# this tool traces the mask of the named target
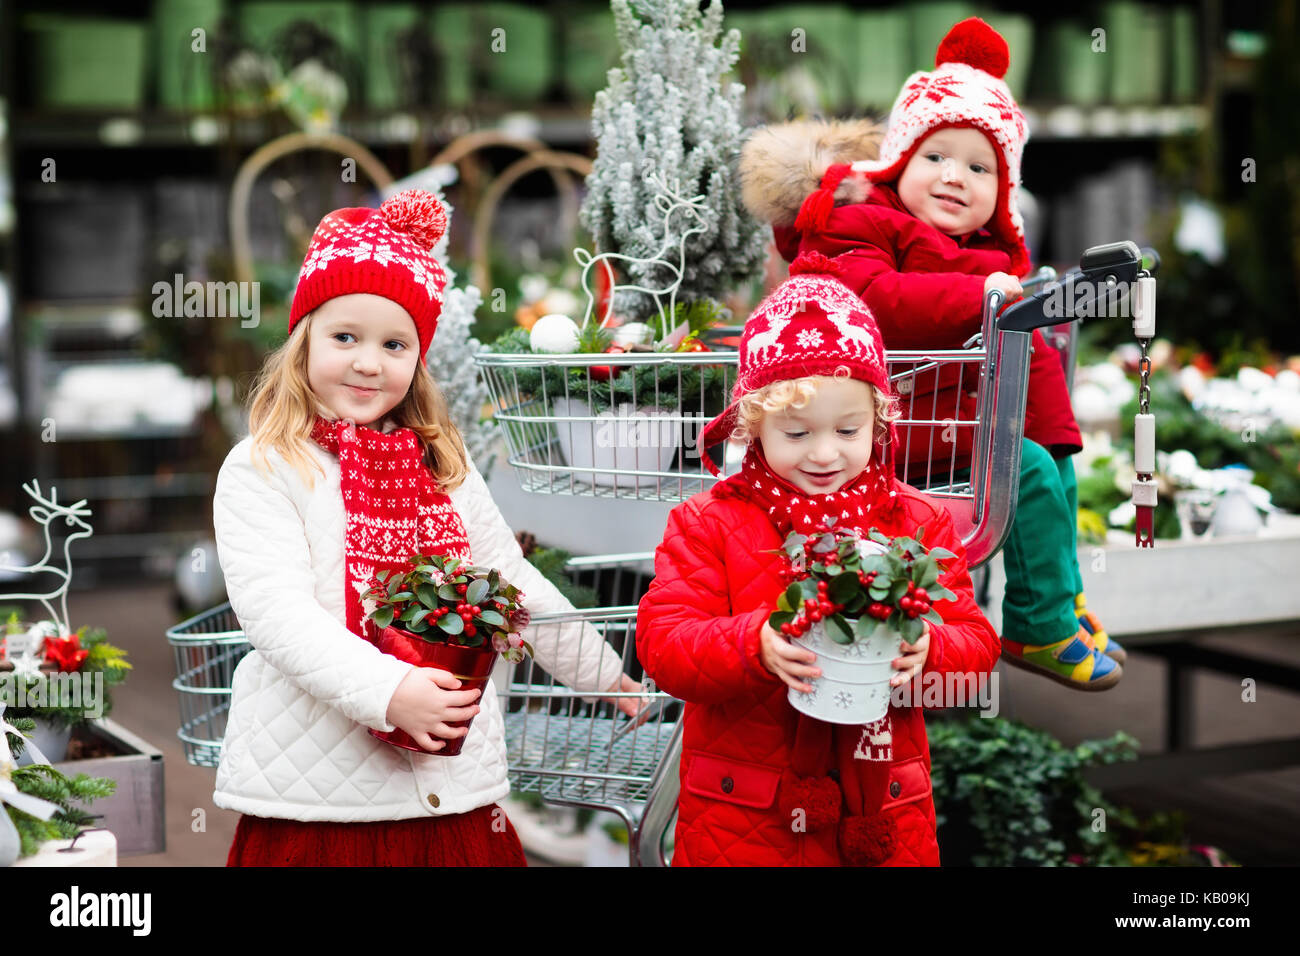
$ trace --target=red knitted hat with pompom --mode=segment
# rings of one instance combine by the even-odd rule
[[[850,377],[869,383],[892,395],[884,345],[877,323],[863,300],[838,278],[842,264],[816,251],[801,253],[790,266],[790,275],[755,308],[745,324],[739,348],[739,366],[730,406],[704,427],[699,441],[702,448],[727,440],[737,425],[741,397],[777,381],[812,376],[834,376],[841,367],[848,369]],[[878,452],[890,475],[894,468],[893,453],[898,444],[895,429],[891,423],[889,440],[881,444]],[[705,455],[702,462],[716,475],[716,465]]]
[[[946,127],[971,127],[984,132],[999,153],[999,194],[995,212],[987,227],[1012,258],[1012,274],[1024,275],[1030,266],[1018,200],[1022,154],[1029,135],[1025,118],[1002,78],[1009,64],[1009,50],[1004,38],[982,20],[973,16],[956,24],[939,45],[933,72],[918,72],[907,78],[893,107],[877,160],[855,162],[851,170],[864,173],[870,181],[884,184],[896,182],[919,145],[930,133]]]
[[[416,324],[422,362],[432,340],[443,303],[445,273],[432,254],[432,247],[447,230],[446,210],[433,194],[422,190],[407,190],[388,198],[377,210],[366,207],[344,208],[326,214],[314,232],[303,263],[290,312],[289,331],[306,315],[331,298],[349,294],[368,293],[386,298],[405,308]]]

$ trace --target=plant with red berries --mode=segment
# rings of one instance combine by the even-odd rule
[[[518,634],[529,624],[529,613],[523,605],[523,592],[503,580],[498,570],[477,567],[454,557],[412,555],[409,571],[380,571],[375,577],[373,586],[361,597],[366,607],[374,606],[367,615],[381,630],[392,625],[424,640],[479,648],[489,643],[507,659],[516,663],[534,651]]]
[[[900,536],[890,539],[872,527],[865,539],[850,529],[835,529],[833,519],[828,519],[826,529],[811,536],[792,532],[785,540],[782,550],[789,562],[783,572],[789,585],[777,601],[778,610],[769,617],[769,626],[790,638],[800,637],[819,622],[824,622],[826,634],[833,642],[844,645],[870,638],[879,627],[888,627],[911,643],[924,632],[923,622],[943,623],[932,603],[957,597],[938,582],[944,568],[941,562],[956,556],[943,548],[926,549],[921,542],[925,528],[918,528],[915,537]]]

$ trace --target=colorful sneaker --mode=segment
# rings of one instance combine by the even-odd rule
[[[1011,665],[1036,673],[1078,690],[1099,691],[1108,689],[1116,684],[1123,675],[1121,666],[1098,650],[1089,646],[1084,639],[1087,633],[1082,629],[1075,635],[1049,645],[1029,645],[1003,639],[1001,656]]]
[[[1095,615],[1087,609],[1085,595],[1081,593],[1075,597],[1075,613],[1080,625],[1090,635],[1084,641],[1122,666],[1126,662],[1126,652],[1118,642],[1109,636]]]

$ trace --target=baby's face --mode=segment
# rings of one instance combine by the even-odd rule
[[[898,194],[905,207],[917,218],[949,236],[960,237],[985,226],[995,211],[998,193],[998,172],[997,157],[990,141],[981,131],[970,128],[940,129],[922,141],[906,166],[898,182]]]
[[[415,323],[405,309],[388,299],[370,294],[351,294],[330,299],[314,311],[311,322],[307,372],[311,389],[321,402],[339,418],[350,418],[359,426],[372,426],[404,399],[412,381],[419,356],[419,342]]]
[[[758,431],[765,457],[775,474],[809,495],[833,493],[860,475],[871,461],[873,443],[875,410],[872,387],[858,379],[818,377],[816,394],[806,406],[765,414]]]

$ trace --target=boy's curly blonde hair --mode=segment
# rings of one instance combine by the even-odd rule
[[[807,376],[774,382],[745,395],[738,401],[736,425],[729,437],[734,442],[747,444],[756,438],[765,415],[808,407],[816,393],[818,382],[829,376]],[[883,445],[888,444],[891,424],[899,419],[901,414],[897,398],[874,385],[868,385],[872,390],[874,412],[873,431],[873,444]],[[835,369],[834,378],[850,378],[852,372],[846,365]]]
[[[270,471],[266,451],[273,448],[293,467],[309,488],[314,487],[313,469],[320,471],[320,465],[308,453],[315,416],[326,412],[311,389],[308,377],[309,332],[314,313],[308,313],[296,324],[287,341],[267,356],[250,391],[249,429],[253,442],[251,457],[256,469],[265,475]],[[417,362],[411,385],[403,399],[383,417],[393,419],[398,426],[412,429],[423,448],[423,459],[440,488],[447,493],[459,486],[469,473],[467,452],[460,434],[451,419],[447,404],[423,360]]]

